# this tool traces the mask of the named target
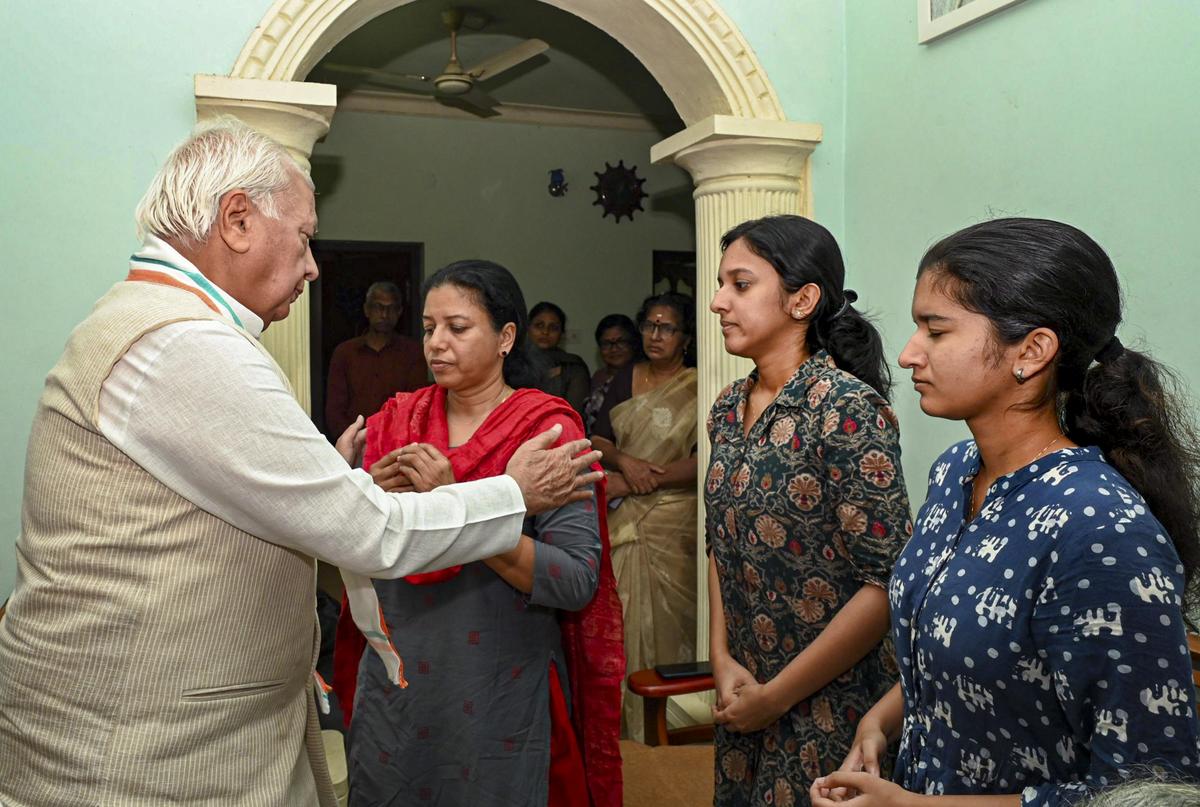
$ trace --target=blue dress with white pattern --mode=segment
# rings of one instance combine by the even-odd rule
[[[969,522],[964,517],[980,462],[976,443],[967,440],[948,449],[932,467],[928,494],[911,539],[895,566],[889,588],[895,644],[901,673],[905,716],[895,780],[912,792],[934,794],[1022,794],[1022,805],[1061,805],[1153,766],[1191,778],[1200,770],[1196,705],[1181,607],[1183,569],[1171,541],[1138,492],[1093,448],[1065,448],[997,480],[988,491],[978,516]]]

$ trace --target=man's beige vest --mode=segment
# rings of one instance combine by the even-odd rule
[[[163,485],[105,439],[96,424],[100,388],[115,364],[141,335],[175,321],[218,318],[199,298],[184,291],[140,281],[118,283],[74,331],[41,396],[28,445],[16,590],[0,627],[0,803],[15,807],[59,805],[267,805],[283,807],[335,804],[317,724],[311,682],[317,636],[314,614],[314,560],[301,553],[263,541],[202,510]],[[175,458],[179,462],[209,462],[200,455]]]

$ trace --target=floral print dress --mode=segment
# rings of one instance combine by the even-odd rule
[[[885,400],[860,380],[838,369],[827,352],[819,351],[802,365],[746,435],[743,414],[758,371],[728,387],[715,402],[707,425],[713,449],[705,487],[707,541],[717,564],[730,653],[762,683],[769,681],[820,634],[840,608],[867,583],[885,588],[894,562],[911,532],[910,510],[899,462],[899,437],[896,418]],[[897,680],[891,643],[884,641],[848,671],[796,705],[770,727],[745,735],[716,728],[715,805],[805,805],[814,778],[839,766],[850,749],[857,721]]]

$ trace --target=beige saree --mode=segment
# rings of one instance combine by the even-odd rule
[[[695,659],[697,575],[696,560],[697,495],[695,488],[660,490],[646,496],[626,496],[608,520],[614,570],[623,607],[627,671],[632,672],[657,665]],[[690,456],[697,441],[697,374],[694,368],[686,368],[661,387],[636,396],[614,407],[610,414],[616,444],[621,450],[654,464],[665,465]],[[625,692],[622,725],[624,735],[639,741],[644,739],[642,699]]]

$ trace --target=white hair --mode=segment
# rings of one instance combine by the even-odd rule
[[[398,302],[404,298],[398,285],[394,281],[374,281],[368,288],[363,299],[369,301],[373,293],[377,292],[381,292],[392,295]]]
[[[148,234],[181,241],[191,246],[205,243],[217,217],[221,198],[233,189],[244,190],[252,203],[265,215],[273,219],[278,217],[276,195],[288,188],[298,175],[312,188],[312,181],[280,144],[231,116],[222,116],[198,125],[189,137],[173,150],[152,181],[135,212],[138,236],[142,239]]]
[[[1080,803],[1080,807],[1131,807],[1196,807],[1200,802],[1200,785],[1181,781],[1174,781],[1160,774],[1152,774],[1150,778],[1129,781],[1096,795],[1091,799]]]

